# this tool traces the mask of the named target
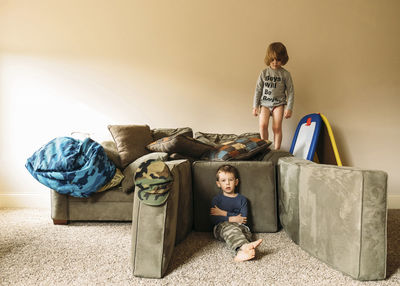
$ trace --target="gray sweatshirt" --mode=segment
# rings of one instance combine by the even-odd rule
[[[281,67],[275,70],[269,67],[268,67],[262,71],[257,81],[253,104],[253,107],[265,106],[266,107],[272,107],[282,105],[287,105],[285,109],[291,110],[293,109],[294,99],[294,89],[291,76],[288,71]]]

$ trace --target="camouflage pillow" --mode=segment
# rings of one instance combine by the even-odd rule
[[[204,153],[215,148],[212,146],[199,141],[191,137],[186,136],[181,134],[162,138],[156,141],[149,144],[146,148],[151,151],[171,153],[178,153],[184,156],[187,156],[197,158],[201,157]]]
[[[240,138],[236,140],[223,143],[217,150],[213,150],[206,154],[202,159],[214,161],[220,161],[241,160],[248,159],[260,152],[265,151],[269,146],[272,142],[252,137],[253,138]]]

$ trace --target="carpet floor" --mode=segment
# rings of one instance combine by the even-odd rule
[[[149,279],[134,277],[129,263],[130,255],[130,223],[82,222],[70,224],[66,226],[54,226],[50,218],[50,210],[34,209],[0,209],[0,285],[400,285],[400,210],[390,210],[388,216],[388,235],[387,280],[378,281],[360,282],[340,273],[306,253],[290,240],[284,231],[274,233],[256,234],[255,237],[264,239],[254,260],[242,263],[234,263],[231,255],[224,244],[213,239],[210,233],[193,232],[180,244],[176,247],[166,275],[163,279]]]

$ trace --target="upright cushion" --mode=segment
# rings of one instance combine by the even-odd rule
[[[386,275],[386,260],[387,174],[381,171],[367,170],[356,168],[314,164],[302,159],[286,157],[279,159],[279,194],[280,218],[284,228],[291,238],[305,250],[329,265],[358,280],[373,280],[384,279]]]
[[[192,210],[191,205],[191,198],[187,196],[191,188],[186,187],[180,191],[181,184],[187,184],[187,181],[181,182],[187,179],[182,177],[187,174],[189,166],[187,161],[173,161],[171,162],[166,162],[174,179],[170,190],[168,198],[164,204],[158,206],[154,206],[146,204],[137,197],[138,191],[135,189],[133,208],[132,236],[131,253],[131,265],[135,276],[150,278],[162,278],[165,274],[174,249],[174,246],[176,242],[184,239],[191,228],[191,223],[189,214]],[[177,217],[180,216],[187,216],[185,220]],[[178,206],[182,210],[178,211]]]
[[[275,174],[272,162],[238,161],[232,161],[228,164],[237,168],[239,173],[239,184],[237,188],[238,192],[243,195],[248,199],[249,212],[248,213],[248,225],[253,232],[274,232],[278,230],[277,215],[277,204],[275,188]],[[227,162],[219,162],[197,161],[192,166],[193,191],[194,213],[194,231],[200,231],[207,232],[212,230],[212,225],[210,221],[209,214],[212,198],[220,192],[219,188],[216,185],[216,173],[218,168]]]

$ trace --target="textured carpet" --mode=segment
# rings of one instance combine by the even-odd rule
[[[0,209],[0,285],[400,285],[400,210],[390,210],[388,217],[388,258],[387,267],[388,279],[381,281],[359,282],[331,268],[304,252],[288,238],[284,231],[276,233],[256,234],[256,237],[264,239],[255,260],[242,263],[234,263],[230,254],[223,244],[213,239],[209,233],[191,233],[187,239],[176,247],[166,276],[162,279],[148,279],[133,277],[129,262],[130,240],[130,223],[73,223],[67,226],[56,226],[52,224],[49,210],[24,209]]]

